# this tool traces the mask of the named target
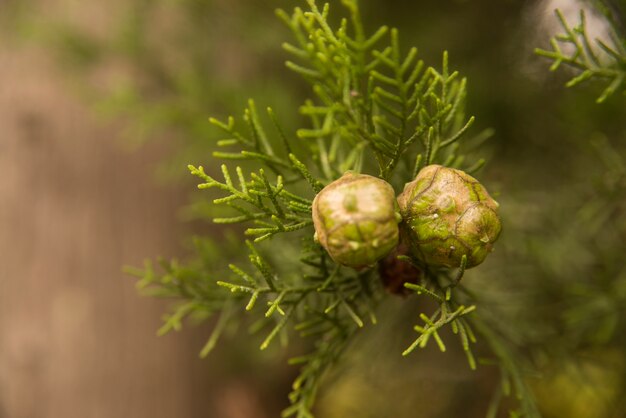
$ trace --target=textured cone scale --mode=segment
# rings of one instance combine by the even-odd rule
[[[467,258],[466,268],[472,267],[482,263],[493,247],[501,231],[501,224],[497,213],[498,203],[491,198],[483,186],[474,178],[462,171],[437,165],[430,165],[420,171],[414,181],[407,183],[402,194],[398,196],[398,200],[413,255],[428,265],[437,266],[456,267],[460,265],[464,254]]]
[[[361,268],[372,265],[387,254],[398,245],[399,233],[398,225],[400,218],[393,188],[386,182],[372,176],[347,172],[343,176],[320,191],[313,201],[312,211],[317,240],[337,263],[356,268]]]

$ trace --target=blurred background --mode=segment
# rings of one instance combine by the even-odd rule
[[[0,286],[0,418],[151,417],[261,418],[279,416],[296,371],[284,365],[287,352],[261,353],[240,334],[223,343],[206,361],[197,357],[212,324],[205,324],[159,338],[155,335],[168,302],[140,297],[122,265],[141,265],[145,258],[186,256],[192,234],[211,234],[213,229],[188,207],[199,199],[185,165],[208,165],[215,135],[207,116],[239,115],[249,97],[276,110],[290,131],[303,121],[293,111],[307,94],[307,86],[284,68],[285,55],[279,46],[291,36],[274,14],[275,8],[305,7],[304,1],[258,0],[113,0],[106,2],[69,0],[3,0],[0,4]],[[506,232],[496,254],[471,275],[476,284],[496,293],[507,314],[518,319],[520,349],[532,353],[545,378],[533,386],[545,417],[619,418],[624,416],[626,271],[622,260],[626,242],[622,221],[624,195],[611,186],[604,161],[619,161],[626,147],[626,106],[619,93],[600,106],[594,103],[603,86],[595,82],[570,90],[562,86],[573,72],[548,72],[549,62],[533,54],[535,46],[546,47],[549,37],[560,31],[552,11],[558,6],[574,24],[580,9],[591,5],[579,1],[449,0],[434,2],[363,0],[362,13],[370,31],[383,24],[399,27],[404,47],[416,45],[426,63],[437,65],[444,49],[450,52],[451,66],[469,78],[468,113],[476,116],[479,129],[493,129],[494,135],[482,148],[490,163],[478,176],[502,202]],[[368,330],[355,342],[355,353],[328,378],[332,383],[320,396],[319,417],[484,417],[497,376],[487,367],[471,373],[461,353],[421,352],[407,359],[399,357],[405,342],[395,336],[411,331],[406,322],[413,312],[400,298],[383,306],[379,327]],[[606,33],[606,23],[590,10],[590,30],[595,37]],[[606,199],[615,204],[607,219],[597,220]],[[579,299],[562,297],[574,282],[580,284]],[[587,201],[597,201],[599,209],[585,207]]]

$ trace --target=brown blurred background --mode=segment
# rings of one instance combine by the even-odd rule
[[[220,379],[220,386],[210,385],[220,374],[220,366],[198,359],[206,328],[158,338],[155,333],[166,303],[138,296],[133,280],[121,272],[124,264],[140,265],[146,257],[178,255],[185,227],[178,214],[189,190],[157,182],[153,174],[171,150],[164,138],[143,147],[141,152],[131,152],[120,138],[123,125],[98,118],[73,87],[46,46],[10,38],[0,42],[0,255],[0,418],[88,417],[259,417],[251,406],[259,402],[236,377]],[[34,3],[28,11],[38,18],[67,18],[102,31],[115,11],[117,1],[99,5],[93,2],[53,1]]]
[[[142,153],[126,153],[118,140],[120,127],[96,119],[79,98],[68,91],[67,84],[42,48],[11,49],[4,45],[0,48],[0,165],[2,174],[0,178],[0,246],[2,257],[0,272],[0,416],[9,418],[34,417],[152,417],[194,416],[192,412],[204,409],[203,382],[207,366],[193,354],[200,344],[193,332],[161,338],[155,336],[164,304],[147,298],[139,298],[132,281],[121,273],[121,266],[129,263],[140,264],[145,256],[177,254],[182,226],[176,215],[184,196],[173,187],[157,186],[151,173],[164,154],[164,147],[147,146]]]

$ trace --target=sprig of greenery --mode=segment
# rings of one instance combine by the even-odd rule
[[[245,310],[253,311],[262,297],[265,301],[264,323],[271,322],[271,327],[260,347],[265,350],[276,337],[282,334],[284,342],[288,337],[287,325],[292,322],[294,331],[304,338],[316,338],[316,349],[310,354],[292,359],[290,364],[303,364],[301,374],[295,382],[290,399],[292,406],[284,411],[284,416],[310,417],[320,380],[327,369],[338,357],[354,332],[366,325],[366,318],[375,323],[374,308],[380,298],[379,283],[373,279],[373,271],[359,273],[332,263],[326,253],[310,243],[310,250],[304,253],[300,261],[309,271],[303,274],[281,275],[248,241],[251,262],[256,270],[252,275],[233,265],[229,266],[236,276],[230,281],[220,281],[216,283],[236,294],[245,295]]]
[[[339,359],[352,337],[358,330],[358,326],[336,316],[332,319],[324,315],[296,325],[296,330],[301,330],[304,335],[308,335],[307,328],[318,327],[324,330],[322,337],[316,341],[314,351],[304,356],[296,357],[289,360],[289,365],[302,365],[300,374],[293,384],[289,399],[292,405],[284,410],[282,416],[287,417],[295,416],[299,418],[313,418],[312,410],[317,393],[320,381],[328,367]]]
[[[571,26],[567,21],[560,10],[554,11],[564,32],[550,39],[552,50],[535,49],[535,53],[553,60],[550,70],[555,72],[563,63],[580,71],[578,75],[569,80],[565,86],[572,87],[593,78],[604,80],[609,84],[597,99],[597,103],[602,103],[613,94],[620,91],[626,93],[626,39],[620,38],[615,29],[611,26],[610,37],[610,43],[605,40],[597,39],[592,43],[587,32],[587,24],[584,10],[580,11],[579,23],[575,26]],[[562,49],[560,45],[567,45],[571,51],[567,52]],[[605,55],[600,56],[597,46]]]
[[[339,30],[333,31],[326,21],[329,10],[328,3],[320,11],[313,0],[307,0],[312,11],[304,12],[297,7],[292,17],[280,10],[278,14],[294,34],[298,45],[286,43],[284,47],[299,63],[288,61],[287,66],[304,77],[312,86],[315,99],[307,101],[300,111],[311,120],[312,129],[300,129],[297,133],[299,138],[316,144],[318,168],[326,180],[334,179],[348,169],[359,171],[363,168],[365,151],[370,150],[376,162],[380,177],[390,181],[398,165],[402,164],[412,172],[417,172],[424,165],[436,162],[461,165],[462,161],[456,154],[458,141],[473,123],[474,117],[464,120],[463,105],[466,93],[466,80],[448,69],[448,53],[444,53],[441,71],[425,66],[422,60],[417,59],[417,49],[412,47],[406,55],[401,53],[398,31],[384,26],[367,38],[363,28],[356,2],[348,0],[342,2],[350,12],[351,28],[347,19],[342,20]],[[389,33],[389,45],[380,49],[376,48],[386,37]],[[418,146],[423,150],[416,153]]]
[[[205,173],[202,166],[197,167],[189,166],[191,173],[201,178],[205,183],[200,184],[199,188],[206,189],[214,187],[226,191],[230,195],[213,200],[214,204],[223,204],[237,211],[240,215],[218,218],[214,218],[214,223],[228,224],[252,221],[258,226],[254,228],[249,228],[245,231],[246,235],[258,236],[254,241],[259,242],[269,238],[278,233],[293,232],[311,225],[312,221],[310,215],[311,201],[285,191],[282,175],[278,175],[275,184],[271,184],[263,169],[250,175],[250,180],[246,180],[241,167],[237,166],[236,170],[238,181],[238,187],[236,186],[226,165],[221,166],[224,182],[217,181]]]
[[[422,295],[427,296],[439,306],[432,314],[428,315],[424,313],[419,314],[424,325],[415,325],[414,329],[419,335],[402,354],[405,356],[411,353],[417,348],[425,348],[432,336],[441,352],[446,352],[446,346],[438,333],[446,326],[450,326],[453,333],[458,335],[471,369],[476,369],[476,361],[470,343],[476,343],[475,334],[465,317],[477,308],[474,304],[467,306],[459,302],[457,297],[454,293],[454,288],[458,285],[464,274],[467,261],[467,257],[463,256],[461,265],[456,273],[452,277],[448,271],[433,272],[423,266],[417,266],[426,273],[420,284],[405,283],[405,288],[412,290],[418,296]],[[408,257],[403,257],[408,262],[412,262]],[[448,283],[443,286],[439,283]]]
[[[612,342],[623,334],[626,311],[622,308],[626,302],[626,270],[620,260],[620,255],[609,250],[624,246],[626,234],[626,160],[605,137],[599,136],[591,142],[597,156],[597,164],[602,170],[586,187],[588,195],[593,195],[592,199],[586,200],[572,218],[572,222],[586,227],[569,233],[568,239],[585,248],[592,256],[596,263],[574,283],[567,287],[562,297],[564,309],[560,317],[562,321],[561,327],[567,331],[569,342],[575,349]],[[566,278],[559,278],[559,283],[566,282]]]
[[[517,408],[509,411],[509,416],[515,418],[542,418],[535,402],[535,397],[528,383],[528,377],[532,375],[532,370],[527,361],[507,339],[496,331],[497,327],[478,317],[474,316],[470,321],[474,328],[485,340],[489,346],[491,351],[496,358],[495,363],[500,368],[500,382],[495,388],[487,413],[486,418],[495,418],[502,407],[503,396],[516,399],[519,404]]]
[[[440,71],[417,59],[417,48],[402,54],[397,30],[383,27],[368,37],[362,25],[356,0],[342,0],[350,15],[334,30],[330,24],[328,3],[320,9],[313,0],[308,0],[309,11],[296,8],[292,16],[280,10],[277,14],[293,32],[296,44],[284,44],[284,49],[295,58],[286,65],[311,84],[313,96],[298,109],[311,125],[290,135],[283,127],[272,107],[262,116],[251,99],[241,119],[209,120],[226,135],[218,141],[213,157],[226,161],[221,166],[221,179],[203,166],[188,166],[191,173],[202,180],[198,187],[220,192],[213,200],[211,215],[217,224],[245,224],[248,264],[244,263],[240,254],[229,258],[233,262],[210,276],[211,288],[197,298],[170,284],[181,282],[167,277],[182,275],[182,270],[165,264],[165,274],[156,279],[150,268],[136,273],[167,296],[182,299],[182,304],[166,320],[166,330],[180,328],[182,319],[201,309],[203,297],[219,299],[209,312],[221,315],[203,353],[210,351],[227,321],[236,321],[238,311],[260,318],[252,328],[252,332],[265,332],[260,348],[266,350],[277,338],[286,343],[295,335],[310,341],[313,349],[309,354],[292,359],[290,363],[302,366],[289,398],[291,404],[282,415],[286,417],[308,418],[314,416],[312,410],[321,379],[332,364],[337,361],[359,329],[376,321],[375,310],[384,295],[376,269],[357,271],[336,264],[314,240],[311,216],[312,197],[350,168],[359,172],[374,172],[399,187],[411,180],[422,167],[435,162],[456,167],[465,165],[465,156],[460,153],[460,141],[475,120],[465,117],[466,80],[449,68],[448,55],[444,53]],[[471,368],[477,367],[471,345],[477,341],[471,321],[476,306],[458,284],[466,269],[463,262],[458,271],[430,271],[424,265],[425,276],[420,284],[407,284],[407,288],[436,302],[438,307],[433,313],[419,315],[424,324],[414,326],[419,335],[403,354],[408,354],[434,340],[442,351],[447,350],[440,335],[447,328],[457,335]],[[478,161],[464,170],[477,170],[484,161]]]
[[[193,263],[182,264],[175,260],[166,260],[162,259],[158,261],[158,270],[151,261],[146,261],[143,268],[126,267],[125,272],[140,279],[136,285],[143,293],[153,297],[171,299],[179,301],[170,312],[163,316],[164,323],[158,331],[157,335],[163,335],[173,330],[178,331],[182,328],[184,319],[189,319],[196,322],[204,321],[214,316],[219,316],[217,323],[200,354],[201,357],[206,357],[215,346],[227,322],[232,320],[231,316],[233,299],[240,297],[239,295],[230,295],[216,284],[216,279],[222,272],[223,267],[221,261],[224,256],[231,257],[236,250],[234,241],[230,239],[225,240],[225,244],[219,245],[214,241],[209,239],[195,238],[194,242],[197,258]]]

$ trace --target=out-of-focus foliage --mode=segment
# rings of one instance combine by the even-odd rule
[[[624,87],[626,83],[626,42],[617,33],[616,27],[610,26],[609,41],[597,38],[592,41],[587,31],[587,24],[584,10],[581,10],[579,23],[575,26],[571,26],[561,12],[557,9],[556,14],[563,29],[564,33],[551,38],[552,51],[537,49],[536,53],[551,59],[555,62],[550,68],[554,72],[564,63],[577,69],[581,72],[567,82],[566,87],[572,87],[592,78],[606,79],[609,83],[597,100],[598,103],[602,103],[610,96],[616,92],[626,91]],[[564,52],[562,45],[570,46],[571,52]],[[613,18],[613,14],[609,14],[607,9],[607,15]]]
[[[271,97],[271,104],[279,110],[293,107],[294,83],[279,74],[282,68],[280,54],[281,31],[265,29],[276,25],[273,8],[288,1],[261,1],[257,2],[206,0],[137,0],[117,3],[104,7],[88,2],[73,7],[84,11],[66,16],[62,13],[55,19],[44,11],[37,13],[37,2],[17,2],[6,6],[10,12],[12,25],[27,38],[36,40],[52,52],[66,74],[69,84],[88,99],[100,114],[117,117],[125,121],[125,139],[128,144],[139,145],[148,139],[161,138],[165,135],[176,142],[175,152],[165,167],[170,174],[183,174],[187,164],[213,148],[210,140],[214,132],[207,122],[208,114],[226,115],[241,107],[250,96]],[[91,20],[110,21],[106,31],[88,26]],[[111,14],[94,18],[93,13],[106,12]],[[293,126],[294,121],[286,121],[287,127]],[[246,27],[244,31],[232,30]],[[241,80],[246,80],[244,90]]]

